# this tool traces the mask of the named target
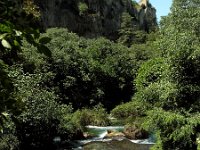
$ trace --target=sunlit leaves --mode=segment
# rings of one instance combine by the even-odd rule
[[[11,49],[12,48],[10,44],[7,40],[3,39],[1,42],[2,46],[5,48]]]
[[[143,101],[145,105],[151,105],[150,109],[147,114],[147,120],[145,120],[145,125],[157,132],[158,130],[159,136],[161,149],[167,150],[168,149],[196,149],[197,147],[195,143],[199,129],[200,122],[196,120],[200,120],[193,116],[199,116],[200,98],[200,76],[199,45],[199,23],[200,17],[199,1],[193,0],[174,0],[170,14],[162,20],[160,33],[161,33],[160,39],[158,41],[158,45],[162,51],[163,57],[156,61],[156,59],[151,60],[143,64],[138,73],[136,84],[138,91],[134,96],[134,100]]]
[[[21,36],[22,34],[22,32],[20,31],[15,30],[16,36]]]
[[[0,40],[4,39],[8,34],[9,33],[3,33],[5,34],[0,34]]]

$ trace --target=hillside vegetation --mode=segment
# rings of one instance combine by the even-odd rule
[[[93,37],[79,32],[73,33],[72,29],[54,25],[53,29],[39,21],[44,14],[40,7],[42,2],[28,0],[24,1],[0,0],[0,47],[0,146],[1,150],[56,149],[54,138],[59,136],[65,145],[70,140],[83,138],[83,132],[86,125],[95,125],[104,126],[113,124],[109,119],[110,115],[120,120],[122,124],[136,125],[157,136],[157,140],[152,150],[197,150],[200,127],[199,115],[200,101],[200,50],[199,45],[200,29],[200,13],[198,0],[174,0],[171,9],[171,13],[162,19],[158,30],[157,23],[147,29],[139,26],[135,29],[133,22],[141,20],[135,17],[128,11],[123,11],[120,15],[120,28],[117,28],[117,38],[112,41],[112,37],[102,33]],[[90,13],[94,5],[90,5],[91,1],[77,1],[77,5],[73,7],[79,10],[77,16],[85,18]],[[132,1],[130,10],[134,9],[149,10]],[[106,6],[111,0],[98,5],[99,6]],[[130,2],[118,0],[123,4]],[[71,4],[69,0],[65,8]],[[153,8],[149,3],[149,8]]]

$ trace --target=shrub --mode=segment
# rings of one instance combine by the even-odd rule
[[[46,59],[47,62],[43,64],[43,68],[45,68],[47,72],[51,73],[54,75],[51,81],[43,82],[51,88],[51,89],[55,89],[55,93],[59,96],[59,98],[62,102],[67,104],[71,103],[74,109],[79,109],[85,107],[89,107],[102,103],[107,110],[111,110],[115,106],[123,101],[129,101],[133,91],[133,84],[131,83],[136,73],[137,67],[134,52],[126,47],[119,44],[114,43],[108,40],[103,38],[95,39],[89,39],[79,38],[76,34],[70,33],[65,29],[52,28],[54,29],[48,29],[44,36],[50,37],[52,39],[48,46],[52,53],[52,59]],[[38,62],[42,62],[40,58],[39,56]]]
[[[96,106],[91,109],[85,108],[81,110],[77,110],[74,115],[72,119],[72,120],[77,123],[75,124],[80,124],[82,128],[83,128],[88,125],[103,126],[109,125],[110,123],[109,118],[108,120],[108,115],[105,110],[102,106],[103,105],[98,105]]]
[[[121,119],[125,119],[129,117],[138,117],[144,115],[147,108],[146,107],[146,106],[139,102],[135,101],[132,101],[121,105],[119,105],[112,110],[111,113],[114,117]]]
[[[169,66],[168,65],[165,59],[161,58],[156,58],[148,61],[143,64],[138,71],[138,74],[135,80],[136,88],[139,91],[146,89],[144,88],[160,80],[161,78],[161,77],[165,76],[165,72]]]
[[[14,123],[11,118],[12,117],[8,115],[4,121],[4,125],[2,131],[1,129],[0,138],[0,149],[3,150],[9,150],[18,149],[19,147],[20,141],[19,141],[17,136],[16,135],[16,127]]]
[[[18,149],[19,143],[18,139],[17,138],[14,134],[2,134],[0,137],[0,149],[3,150],[9,150]]]
[[[13,76],[17,79],[15,84],[17,87],[18,93],[16,94],[17,98],[22,99],[24,103],[23,109],[22,113],[18,116],[16,122],[15,120],[16,126],[16,130],[17,136],[20,142],[20,149],[50,149],[54,147],[53,139],[57,136],[62,136],[62,140],[69,139],[76,133],[76,130],[70,131],[71,130],[70,126],[74,126],[69,119],[72,113],[72,108],[73,107],[58,103],[58,98],[53,91],[49,91],[41,84],[43,80],[44,74],[24,74],[22,70],[19,69],[17,73],[16,71]],[[67,126],[63,126],[63,124],[70,124]],[[75,130],[79,128],[74,127]]]
[[[83,2],[80,2],[78,3],[79,15],[82,15],[87,12],[88,8],[88,5],[87,4]]]

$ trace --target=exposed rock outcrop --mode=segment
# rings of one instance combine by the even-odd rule
[[[147,5],[145,8],[135,2],[131,0],[41,0],[34,0],[36,5],[38,5],[42,15],[42,24],[45,28],[50,27],[67,27],[71,31],[83,36],[90,37],[105,36],[110,39],[118,39],[118,32],[120,28],[121,24],[121,17],[124,12],[128,12],[132,16],[134,25],[139,27],[144,30],[148,31],[153,29],[157,25],[156,20],[156,10],[151,5]]]
[[[125,138],[125,135],[121,132],[114,130],[107,130],[107,133],[104,138],[105,139],[109,138],[114,139],[121,139]]]
[[[139,8],[138,13],[139,26],[143,29],[148,32],[157,26],[156,19],[156,9],[153,7],[152,6],[149,2],[148,0],[141,0],[139,3],[139,5],[144,9],[140,9]]]
[[[134,140],[139,139],[147,139],[149,134],[148,133],[148,132],[142,129],[140,129],[135,126],[127,126],[129,127],[125,127],[124,132],[126,138]]]

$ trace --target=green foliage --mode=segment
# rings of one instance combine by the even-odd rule
[[[23,46],[19,55],[21,59],[21,64],[13,66],[11,71],[10,76],[15,79],[16,91],[16,98],[23,100],[24,103],[21,115],[17,117],[17,135],[21,144],[21,148],[26,149],[27,147],[38,148],[45,148],[54,146],[52,142],[53,137],[59,135],[62,140],[82,137],[82,132],[85,125],[106,125],[110,124],[106,110],[110,110],[116,105],[124,101],[129,100],[133,92],[133,86],[132,81],[138,68],[138,64],[135,58],[135,52],[122,45],[111,42],[103,38],[95,39],[86,39],[78,37],[76,34],[70,33],[65,29],[54,28],[46,30],[48,31],[40,36],[39,43],[46,44],[51,51],[52,57],[47,57],[46,55],[36,52],[37,48],[26,41],[23,41]],[[94,106],[99,103],[102,103],[102,106]],[[74,109],[75,113],[73,114],[72,106]]]
[[[132,15],[131,17],[129,13],[125,12],[122,14],[121,23],[121,27],[119,31],[120,37],[118,40],[118,42],[128,46],[130,46],[132,41],[133,41],[134,33],[133,23],[133,19]]]
[[[0,93],[1,103],[0,107],[2,130],[3,134],[0,135],[0,149],[54,149],[53,137],[60,136],[63,141],[78,137],[81,137],[83,129],[85,125],[109,125],[110,123],[106,109],[110,110],[120,103],[128,101],[134,92],[134,87],[132,83],[140,63],[137,63],[136,52],[124,46],[112,42],[103,38],[95,39],[87,39],[78,37],[76,34],[70,33],[65,29],[56,28],[47,30],[47,32],[41,35],[37,25],[37,20],[39,16],[37,9],[31,0],[27,0],[23,1],[25,9],[21,9],[22,5],[21,1],[0,0],[1,23],[0,24]],[[134,116],[141,115],[146,108],[140,109],[139,104],[133,103],[134,109],[128,106],[119,107],[113,112],[119,116],[123,113],[127,115],[131,112]],[[124,14],[122,20],[126,20],[122,24],[122,29],[120,34],[124,35],[126,43],[132,35],[132,17]],[[139,30],[134,33],[134,40],[139,43],[146,39],[146,35]],[[80,15],[84,15],[88,11],[88,7],[86,3],[80,2],[78,6]],[[101,103],[103,105],[94,105]]]
[[[145,115],[146,109],[147,111],[147,106],[142,103],[138,101],[133,101],[123,104],[119,105],[112,110],[111,112],[112,116],[113,116],[119,119],[126,119],[130,117],[131,118],[141,117],[141,116]]]
[[[95,106],[91,109],[83,108],[85,109],[77,110],[74,114],[72,119],[75,123],[76,121],[76,124],[80,124],[81,127],[84,127],[88,125],[101,126],[106,126],[110,124],[110,122],[108,118],[108,115],[106,111],[102,106],[103,105],[99,105]]]
[[[40,52],[51,55],[49,51],[45,45],[39,41],[35,40],[39,37],[39,30],[34,29],[36,26],[37,21],[36,20],[31,14],[27,14],[21,9],[21,5],[20,1],[4,0],[0,0],[1,7],[0,8],[1,15],[0,32],[0,84],[0,98],[2,99],[1,104],[0,113],[1,123],[3,117],[2,112],[6,111],[10,113],[15,113],[18,108],[17,106],[20,100],[16,101],[13,95],[13,93],[15,90],[13,84],[12,86],[13,81],[14,80],[9,77],[10,67],[12,65],[18,63],[20,59],[18,55],[18,54],[21,49],[22,43],[22,39],[24,38],[30,43],[34,45],[35,47],[40,48]]]
[[[0,149],[3,150],[17,149],[19,145],[19,140],[18,142],[17,137],[12,134],[5,134],[1,136],[0,143]]]
[[[18,139],[16,135],[16,130],[15,130],[16,128],[14,123],[9,115],[7,115],[6,120],[4,123],[4,130],[1,130],[0,137],[0,149],[3,150],[17,149],[19,147],[19,143],[20,144]]]
[[[33,0],[23,0],[23,8],[27,14],[31,14],[35,16],[33,17],[39,18],[41,16],[38,6],[35,5]]]
[[[36,40],[39,36],[39,30],[36,30],[38,22],[36,18],[31,14],[27,14],[22,8],[21,10],[21,4],[19,0],[15,1],[8,0],[1,0],[0,2],[2,6],[0,10],[2,15],[1,14],[0,33],[1,47],[2,57],[6,56],[11,55],[11,57],[16,58],[17,52],[18,51],[20,50],[21,42],[24,37],[27,41],[37,47],[40,52],[43,53],[50,55],[49,51],[44,44],[45,43],[37,42],[37,40]],[[0,58],[7,62],[10,59],[5,60],[2,58]],[[12,62],[13,64],[13,59]],[[10,61],[9,64],[11,63]]]
[[[80,2],[78,3],[79,15],[82,15],[86,13],[88,9],[88,5],[87,4],[83,2]]]
[[[57,28],[49,29],[44,34],[40,34],[38,27],[38,20],[39,14],[32,0],[27,0],[23,1],[24,5],[22,10],[22,4],[20,0],[15,1],[9,0],[0,0],[0,10],[1,14],[0,19],[0,79],[0,119],[2,134],[0,134],[0,149],[56,149],[52,139],[56,136],[60,136],[63,141],[79,137],[81,137],[83,129],[85,125],[110,125],[107,112],[120,103],[128,101],[134,92],[134,86],[132,82],[136,75],[137,70],[140,64],[142,64],[138,62],[142,57],[142,61],[151,57],[146,54],[144,59],[142,54],[126,47],[103,38],[93,39],[80,38],[75,34],[68,32],[67,29],[61,29]],[[146,104],[141,110],[142,103],[131,103],[131,107],[126,105],[116,108],[113,112],[116,116],[125,117],[131,112],[133,117],[143,115],[146,108]],[[132,37],[132,17],[124,14],[123,19],[125,20],[122,24],[122,34],[128,37],[125,41]],[[146,39],[146,36],[142,31],[134,32],[134,40],[139,43]],[[79,6],[80,16],[87,12],[88,8],[87,3],[79,2]],[[139,53],[141,57],[136,57]],[[102,103],[101,106],[96,104]]]
[[[139,71],[136,81],[136,86],[138,91],[135,95],[134,100],[142,101],[146,105],[151,105],[147,111],[147,118],[145,123],[152,131],[158,131],[158,136],[160,140],[154,148],[168,150],[175,149],[180,150],[193,149],[197,149],[196,141],[197,135],[199,132],[199,123],[196,117],[199,116],[199,99],[200,95],[199,77],[199,61],[197,60],[199,57],[198,53],[199,49],[198,42],[199,44],[199,32],[195,29],[199,28],[199,10],[193,5],[198,5],[198,2],[194,0],[186,1],[175,0],[172,7],[172,13],[164,19],[161,25],[161,34],[159,42],[160,49],[163,49],[163,58],[151,60],[143,65]]]
[[[151,149],[158,150],[170,150],[174,149],[179,150],[197,149],[196,141],[200,130],[199,118],[199,110],[200,88],[199,79],[200,75],[199,68],[199,33],[199,2],[195,0],[174,0],[172,8],[172,12],[161,21],[161,31],[159,36],[159,40],[156,41],[156,45],[159,46],[160,52],[159,57],[150,60],[144,63],[139,70],[135,81],[137,92],[133,98],[133,102],[119,106],[112,111],[118,116],[128,113],[125,116],[132,116],[133,109],[130,105],[136,104],[136,108],[142,112],[146,116],[143,122],[143,126],[151,132],[156,132],[157,138],[157,144]]]
[[[65,29],[61,29],[56,28],[47,30],[47,33],[42,36],[49,37],[52,39],[48,46],[52,52],[52,56],[50,59],[45,57],[45,61],[43,63],[41,57],[42,56],[37,56],[39,61],[33,64],[37,64],[43,68],[42,71],[46,70],[45,71],[53,75],[50,81],[43,83],[54,89],[59,96],[62,101],[67,104],[72,103],[73,107],[77,109],[82,107],[93,106],[100,102],[109,110],[119,103],[129,100],[131,95],[133,91],[133,86],[131,83],[138,67],[135,58],[134,52],[127,48],[119,44],[114,43],[102,38],[86,40],[87,39],[79,38],[76,34],[70,33]],[[29,46],[25,46],[24,50],[27,58],[31,56],[30,52],[28,50]],[[28,62],[29,61],[31,63],[29,58]],[[38,62],[41,62],[39,65]]]
[[[193,112],[197,112],[200,111],[196,108],[200,105],[199,104],[198,100],[200,96],[199,93],[199,78],[200,73],[198,68],[200,64],[198,58],[199,44],[199,32],[195,29],[199,28],[199,9],[194,9],[193,5],[198,5],[198,1],[188,1],[190,2],[176,0],[173,4],[172,10],[172,14],[167,17],[165,21],[171,22],[170,26],[162,26],[162,30],[163,34],[162,33],[161,41],[164,45],[168,45],[166,54],[169,59],[170,68],[169,75],[173,83],[177,84],[178,92],[176,99],[177,107]],[[172,23],[172,20],[176,20],[176,21]],[[185,7],[187,11],[182,8]],[[169,33],[166,36],[165,33]],[[186,22],[182,20],[187,20]],[[175,42],[170,42],[173,41]]]
[[[8,76],[7,64],[6,66],[3,62],[3,61],[0,60],[0,75],[1,73],[0,80],[0,98],[1,100],[0,111],[2,114],[5,110],[6,111],[5,105],[4,104],[11,102],[9,99],[9,94],[13,92],[13,87],[11,79]]]
[[[166,76],[166,72],[165,72],[168,68],[169,67],[165,59],[161,58],[156,58],[148,61],[143,64],[138,71],[138,74],[136,79],[135,80],[136,87],[138,91],[142,91],[147,87],[153,83],[157,82],[164,76]]]
[[[145,42],[141,43],[135,43],[131,45],[130,49],[135,52],[135,55],[137,60],[138,66],[141,66],[145,61],[155,58],[160,57],[162,56],[161,52],[162,52],[158,47],[158,40],[160,35],[158,31],[157,32],[153,32],[148,34],[147,36],[146,34],[146,38]]]
[[[162,149],[170,150],[171,149],[175,149],[179,150],[186,149],[193,149],[196,147],[192,145],[194,144],[187,144],[189,143],[193,143],[194,139],[196,141],[195,131],[195,127],[197,127],[199,123],[199,121],[196,117],[198,116],[187,114],[187,118],[183,113],[171,111],[166,111],[162,109],[158,108],[155,109],[148,112],[148,116],[144,126],[145,126],[150,129],[149,130],[153,131],[157,130],[160,134],[159,133],[160,139],[156,142],[161,142],[159,145],[161,144]]]
[[[76,126],[71,123],[69,119],[72,113],[72,109],[71,106],[60,104],[57,100],[57,96],[52,92],[47,91],[41,84],[43,78],[45,74],[44,75],[40,74],[25,74],[20,70],[12,75],[17,78],[15,85],[18,91],[17,97],[23,100],[24,104],[24,108],[21,114],[17,116],[16,129],[17,135],[19,139],[20,143],[20,148],[25,149],[29,148],[38,149],[42,148],[45,149],[53,147],[53,138],[58,135],[62,136],[64,141],[64,139],[71,138],[74,133],[79,129],[74,127],[74,131],[69,131],[71,130],[70,126]],[[68,126],[64,126],[64,124],[68,124]]]
[[[139,29],[138,25],[135,22],[136,18],[135,16],[131,16],[128,12],[124,12],[121,17],[121,26],[119,30],[119,33],[120,37],[118,38],[118,42],[129,47],[133,44],[138,44],[145,43],[145,42],[147,38],[147,33],[144,31]]]

